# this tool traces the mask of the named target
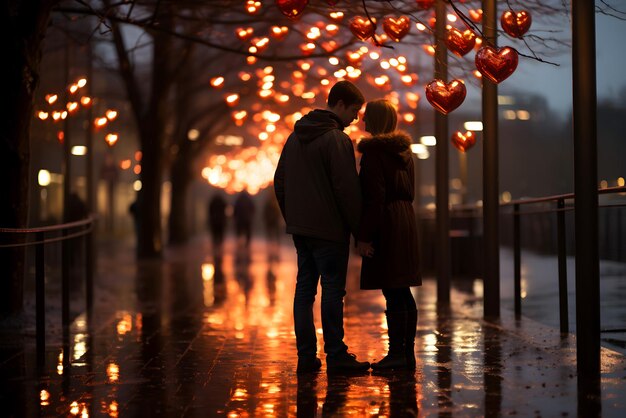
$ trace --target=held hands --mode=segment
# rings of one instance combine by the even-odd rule
[[[358,241],[357,244],[357,249],[359,253],[362,257],[372,257],[374,254],[374,249],[371,242],[364,242]]]

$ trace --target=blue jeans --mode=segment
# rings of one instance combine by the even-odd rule
[[[349,249],[349,243],[340,243],[309,237],[294,235],[293,239],[297,251],[298,269],[294,301],[294,322],[298,357],[315,357],[317,350],[317,342],[313,316],[313,306],[320,277],[322,290],[321,313],[325,353],[330,356],[336,355],[347,350],[347,346],[343,342],[344,333],[343,328],[343,298],[346,294],[345,289]]]

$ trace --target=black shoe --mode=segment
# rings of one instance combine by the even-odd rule
[[[311,358],[299,358],[296,371],[298,374],[305,373],[309,373],[318,372],[321,368],[322,363],[320,359],[316,357]]]
[[[356,360],[356,355],[347,352],[343,352],[333,356],[327,356],[327,367],[328,371],[336,371],[340,370],[345,371],[367,371],[370,367],[370,363],[365,361],[366,362],[361,362]]]

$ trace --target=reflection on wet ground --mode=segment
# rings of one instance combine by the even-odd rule
[[[334,417],[348,415],[390,417],[429,416],[454,417],[495,416],[625,416],[626,369],[623,356],[604,350],[601,397],[578,396],[573,338],[560,339],[558,333],[525,319],[518,323],[505,314],[499,324],[481,321],[480,301],[470,292],[453,291],[451,308],[436,308],[436,284],[431,279],[415,292],[420,312],[416,349],[418,361],[417,371],[384,374],[334,375],[325,372],[302,376],[295,375],[296,355],[291,313],[295,271],[295,254],[287,242],[280,250],[267,252],[264,240],[254,241],[250,250],[235,248],[234,242],[228,242],[224,252],[213,254],[207,240],[199,240],[186,247],[168,250],[164,261],[143,261],[135,264],[130,247],[103,250],[99,265],[95,318],[89,325],[83,314],[76,316],[68,336],[49,335],[45,368],[39,375],[35,366],[34,338],[30,335],[4,338],[0,346],[0,397],[3,416],[140,416],[209,417],[269,416]],[[359,359],[379,360],[386,352],[386,329],[383,299],[379,292],[358,290],[358,258],[351,262],[345,306],[346,342]],[[321,354],[321,331],[316,306]]]

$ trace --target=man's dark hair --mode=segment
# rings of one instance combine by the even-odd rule
[[[343,80],[336,83],[330,90],[327,102],[329,107],[334,107],[341,99],[346,107],[355,104],[363,104],[365,100],[364,96],[354,84],[347,80]]]

